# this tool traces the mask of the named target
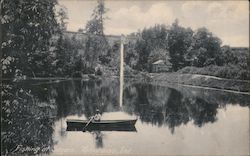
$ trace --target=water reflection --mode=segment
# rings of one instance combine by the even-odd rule
[[[136,84],[126,87],[125,92],[125,104],[126,110],[132,114],[137,114],[142,121],[156,125],[161,126],[164,124],[170,128],[172,133],[174,133],[174,128],[184,124],[184,125],[191,121],[196,125],[200,127],[209,122],[213,123],[217,120],[216,116],[218,108],[223,107],[228,103],[240,104],[241,106],[245,106],[249,105],[249,96],[235,95],[230,93],[226,93],[211,91],[206,91],[202,90],[198,91],[191,91],[187,89],[183,88],[175,89],[166,87],[149,85],[147,84]]]
[[[59,82],[39,81],[25,81],[17,83],[4,82],[2,95],[3,99],[2,110],[2,131],[1,136],[3,144],[1,154],[31,154],[48,153],[53,152],[55,146],[58,142],[53,138],[53,134],[59,132],[61,138],[67,138],[67,133],[65,125],[65,118],[73,115],[83,119],[92,116],[97,108],[103,113],[108,112],[113,112],[122,111],[139,118],[142,123],[150,124],[156,127],[168,127],[173,136],[177,128],[183,126],[190,124],[190,123],[198,127],[202,127],[208,123],[215,123],[218,119],[217,115],[219,109],[226,108],[228,104],[237,105],[241,107],[249,106],[249,95],[245,95],[222,92],[197,89],[181,88],[172,88],[147,84],[131,83],[127,82],[124,91],[123,105],[120,109],[119,102],[119,80],[107,80],[99,81],[86,81],[76,80]],[[96,148],[104,148],[103,134],[100,130],[91,133],[96,144]],[[61,128],[55,133],[55,122],[61,122]]]
[[[95,131],[91,132],[95,140],[96,148],[102,148],[103,146],[103,135],[101,131]]]

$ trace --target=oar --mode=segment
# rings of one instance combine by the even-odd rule
[[[94,118],[95,117],[91,117],[87,124],[85,126],[82,131],[86,131],[85,130],[90,123],[91,123]]]

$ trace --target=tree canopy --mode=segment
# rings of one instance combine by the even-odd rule
[[[221,40],[217,37],[216,37],[210,32],[205,28],[200,28],[194,33],[193,37],[192,46],[190,52],[189,50],[189,55],[191,55],[192,65],[199,67],[201,67],[213,64],[220,65],[222,65],[223,61],[221,57],[222,57],[221,50]]]
[[[50,50],[50,40],[53,34],[57,33],[58,24],[56,20],[55,7],[57,3],[56,0],[39,0],[35,1],[23,0],[3,0],[2,5],[2,17],[3,36],[2,34],[3,41],[2,43],[3,57],[2,61],[4,70],[3,71],[3,76],[8,77],[12,77],[16,75],[37,76],[49,76],[49,73],[44,69],[50,69],[49,65],[53,59],[53,55]]]
[[[104,15],[107,13],[108,9],[105,7],[104,0],[98,0],[97,3],[97,5],[93,11],[92,15],[92,19],[88,21],[85,27],[87,33],[98,35],[104,35],[104,21],[108,18]]]
[[[175,71],[182,68],[187,65],[186,58],[185,60],[185,55],[190,47],[192,42],[192,38],[193,32],[190,28],[186,28],[179,26],[178,20],[176,20],[172,25],[169,30],[169,32],[167,42],[170,55],[170,62],[171,62],[173,66],[172,67],[174,71]]]
[[[156,25],[153,27],[151,27],[147,29],[145,29],[140,33],[138,33],[138,37],[136,42],[135,45],[135,51],[139,54],[134,56],[139,58],[137,59],[135,58],[134,60],[138,60],[136,67],[136,69],[141,70],[149,71],[150,67],[149,66],[150,63],[152,63],[152,60],[149,60],[149,56],[150,58],[155,57],[151,54],[154,53],[157,55],[162,51],[156,50],[157,49],[167,49],[166,38],[167,40],[167,33],[168,35],[167,29],[165,25]],[[164,59],[166,58],[161,58]]]
[[[205,27],[199,28],[197,30],[193,30],[190,28],[186,28],[180,25],[177,19],[173,24],[169,26],[161,25],[156,25],[153,27],[146,28],[134,35],[136,33],[132,33],[135,38],[136,38],[136,42],[131,45],[129,45],[127,49],[125,49],[126,62],[133,68],[137,70],[146,71],[150,72],[150,68],[153,62],[159,60],[163,60],[172,66],[172,71],[176,71],[188,66],[203,67],[211,65],[215,65],[222,66],[229,63],[237,64],[237,59],[236,57],[229,48],[221,48],[222,41]],[[132,65],[130,60],[137,61]],[[247,64],[244,59],[245,64]]]
[[[104,15],[107,13],[108,9],[106,8],[103,0],[98,0],[97,3],[97,5],[93,11],[91,20],[87,22],[85,29],[88,36],[85,45],[85,55],[88,60],[88,66],[91,66],[89,67],[94,68],[97,64],[98,63],[102,63],[104,64],[109,62],[108,56],[108,50],[109,52],[111,47],[110,47],[104,35],[104,21],[108,18]]]

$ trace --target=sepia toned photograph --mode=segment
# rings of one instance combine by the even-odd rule
[[[22,0],[0,0],[1,6],[1,23],[0,27],[1,51],[0,55],[1,101],[1,155],[6,156],[146,156],[246,156],[250,155],[249,111],[250,101],[250,64],[249,41],[249,1],[245,0],[176,0]]]

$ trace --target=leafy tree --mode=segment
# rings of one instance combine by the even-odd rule
[[[92,67],[96,66],[97,62],[99,61],[99,57],[106,55],[110,47],[109,46],[104,36],[103,37],[101,36],[93,35],[89,35],[87,38],[85,45],[85,55],[86,59],[88,62],[88,66]]]
[[[194,33],[193,37],[192,46],[192,50],[191,50],[189,55],[191,55],[193,60],[196,59],[193,63],[193,65],[198,67],[202,67],[213,64],[216,65],[222,65],[223,63],[222,55],[221,50],[221,40],[217,37],[216,37],[210,32],[205,28],[200,28]]]
[[[94,10],[92,14],[92,19],[89,21],[87,23],[85,29],[86,27],[86,32],[91,34],[100,35],[104,35],[104,23],[105,19],[107,19],[108,18],[104,15],[107,13],[108,9],[105,7],[104,0],[98,0],[97,3],[98,3]]]
[[[63,36],[63,32],[65,31],[67,27],[67,23],[66,21],[68,18],[66,10],[66,8],[62,6],[60,6],[57,17],[58,17],[59,25],[59,30],[58,35],[59,37],[56,43],[55,51],[56,57],[54,61],[53,60],[53,64],[55,64],[55,74],[58,76],[64,76],[68,74],[67,72],[69,67],[68,67],[71,61],[71,55],[75,53],[69,51],[69,46],[71,46],[68,40]],[[71,49],[73,51],[72,47],[70,47]]]
[[[89,65],[92,68],[94,68],[99,60],[101,63],[107,63],[108,57],[107,59],[107,54],[110,49],[110,47],[104,35],[104,22],[107,18],[105,15],[105,14],[108,10],[105,6],[103,0],[98,0],[97,3],[97,5],[94,10],[92,14],[92,19],[89,21],[87,23],[85,28],[88,35],[85,46],[85,54],[87,61],[88,59]]]
[[[56,0],[39,0],[35,1],[23,0],[2,0],[2,9],[3,43],[2,41],[3,59],[0,61],[9,64],[5,68],[3,77],[13,77],[21,74],[28,76],[49,76],[50,65],[53,59],[53,53],[50,49],[50,40],[52,35],[56,33],[58,25],[55,16],[55,5],[57,4]]]
[[[108,51],[107,56],[109,59],[110,57],[109,66],[113,68],[118,69],[120,64],[120,43],[119,41],[115,41],[113,45],[112,45],[110,50]],[[125,48],[124,48],[125,50],[127,49]]]
[[[67,23],[69,22],[65,21],[68,19],[67,10],[67,8],[61,5],[58,7],[60,7],[58,13],[57,11],[57,15],[59,22],[59,27],[61,31],[61,32],[66,31],[67,27]]]
[[[187,63],[185,57],[186,53],[191,45],[193,32],[190,28],[186,28],[179,26],[178,20],[176,20],[172,25],[170,28],[168,37],[167,41],[168,43],[168,47],[170,58],[170,62],[172,63],[172,67],[174,71],[175,71],[184,67]]]
[[[149,53],[146,47],[146,43],[145,40],[140,39],[138,40],[137,40],[136,44],[135,49],[138,53],[139,56],[138,61],[136,67],[137,70],[146,70],[148,68],[148,64],[147,60],[149,55]]]
[[[130,43],[126,44],[124,50],[125,50],[124,54],[125,58],[125,63],[131,67],[134,68],[136,67],[138,60],[138,54],[135,49],[135,44],[132,43],[132,42],[128,42]]]
[[[137,64],[136,69],[140,70],[144,70],[149,71],[149,67],[151,62],[149,61],[149,57],[153,57],[151,56],[155,54],[153,54],[156,49],[167,49],[167,33],[168,35],[167,29],[165,25],[154,25],[156,26],[146,29],[145,29],[140,33],[138,33],[139,38],[137,40],[135,44],[135,49],[138,53],[138,61]],[[135,55],[136,56],[137,58],[137,55]]]
[[[237,64],[238,63],[238,59],[232,51],[230,47],[231,46],[224,46],[220,48],[222,49],[221,50],[223,59],[223,63],[226,64],[231,64],[229,63],[233,64]]]

